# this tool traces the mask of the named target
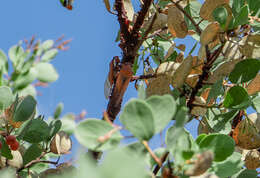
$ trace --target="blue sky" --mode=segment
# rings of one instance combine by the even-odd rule
[[[64,34],[67,39],[73,39],[70,45],[70,49],[64,52],[60,52],[52,62],[60,75],[59,80],[53,83],[47,88],[39,89],[43,96],[38,96],[38,105],[40,112],[46,116],[51,115],[59,102],[63,102],[65,106],[64,113],[70,112],[79,113],[84,109],[87,111],[87,118],[100,118],[107,105],[104,95],[104,83],[108,70],[109,63],[113,56],[121,56],[121,51],[115,41],[117,33],[119,27],[115,16],[109,14],[106,10],[102,0],[97,1],[79,0],[75,0],[73,11],[69,11],[61,6],[59,0],[27,0],[21,1],[10,0],[1,2],[0,11],[1,24],[0,43],[0,48],[7,52],[8,48],[25,38],[29,38],[34,35],[42,40],[52,39],[56,39]],[[132,84],[131,84],[127,91],[124,101],[137,96],[137,94]],[[190,39],[184,41],[188,46],[187,52],[195,42]],[[195,135],[195,121],[187,126],[192,129],[193,136]],[[152,145],[158,144],[158,136]],[[182,41],[178,39],[178,44]]]

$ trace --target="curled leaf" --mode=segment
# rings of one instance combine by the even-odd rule
[[[186,23],[184,19],[184,15],[176,6],[172,5],[171,5],[168,10],[168,28],[173,37],[174,36],[175,36],[179,38],[185,38],[188,33],[188,28]]]
[[[200,17],[204,19],[212,22],[214,21],[214,16],[213,18],[212,12],[218,7],[222,5],[230,3],[229,2],[229,0],[205,0],[205,2],[204,3],[200,9]]]
[[[51,142],[50,149],[52,153],[59,154],[65,154],[69,153],[70,149],[71,151],[72,146],[72,142],[70,138],[64,131],[61,131],[57,133],[53,138]]]
[[[206,45],[212,42],[217,39],[218,34],[220,30],[220,27],[218,22],[214,22],[210,24],[209,24],[201,34],[200,38],[200,42],[202,45]]]

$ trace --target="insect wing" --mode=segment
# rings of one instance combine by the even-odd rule
[[[109,77],[107,77],[107,78],[104,85],[104,94],[106,99],[108,99],[111,93],[112,87],[109,80]]]

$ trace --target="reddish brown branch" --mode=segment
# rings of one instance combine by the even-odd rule
[[[123,0],[115,0],[115,8],[118,13],[118,19],[120,26],[120,30],[121,34],[120,39],[120,47],[123,52],[123,56],[121,62],[121,68],[116,77],[115,82],[113,86],[112,91],[107,108],[107,112],[110,120],[113,121],[121,110],[121,105],[124,94],[127,88],[132,77],[132,64],[133,64],[138,51],[142,43],[145,39],[149,32],[150,28],[146,31],[143,38],[139,39],[140,35],[139,34],[140,29],[144,21],[146,15],[153,0],[145,0],[140,11],[138,12],[137,19],[132,29],[129,26],[129,20],[127,19],[126,12],[124,8]],[[157,16],[154,16],[154,20],[155,18]],[[152,24],[155,21],[153,20]]]
[[[203,87],[203,82],[207,80],[209,76],[210,68],[211,70],[212,65],[216,59],[217,59],[221,52],[223,48],[223,45],[222,45],[217,49],[212,53],[213,54],[207,56],[207,61],[205,65],[203,66],[202,71],[203,71],[201,75],[200,74],[199,79],[196,85],[193,89],[191,93],[190,98],[187,104],[187,105],[190,110],[191,111],[193,107],[193,102],[195,101],[195,97],[200,89]]]

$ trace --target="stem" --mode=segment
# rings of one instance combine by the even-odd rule
[[[162,166],[162,162],[161,162],[160,158],[158,158],[149,146],[147,141],[144,141],[142,142],[145,147],[152,157],[160,167]]]

